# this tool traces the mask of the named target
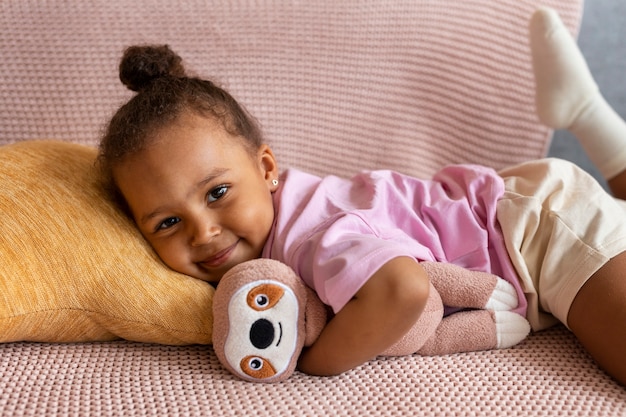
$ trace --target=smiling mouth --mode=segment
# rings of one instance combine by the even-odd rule
[[[278,340],[276,344],[276,346],[277,348],[280,344],[282,340],[283,333],[282,324],[281,322],[278,323],[279,327],[279,336]]]
[[[234,244],[220,251],[208,258],[199,263],[202,265],[209,268],[215,268],[220,266],[224,264],[228,260],[238,244],[240,240],[237,240]]]

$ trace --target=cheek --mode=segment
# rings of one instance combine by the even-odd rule
[[[184,269],[186,264],[185,261],[186,257],[183,249],[181,245],[177,244],[176,240],[173,239],[162,242],[149,242],[161,260],[169,267],[179,272],[185,272],[181,269]]]
[[[244,233],[256,236],[260,239],[265,239],[272,225],[274,214],[273,201],[270,193],[260,192],[244,204],[239,205],[237,210],[232,212],[233,227],[239,229]]]

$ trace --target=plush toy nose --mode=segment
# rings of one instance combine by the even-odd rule
[[[274,333],[275,333],[273,324],[269,320],[265,319],[259,319],[253,323],[250,329],[249,337],[251,342],[253,346],[259,349],[265,349],[271,345],[274,339]]]

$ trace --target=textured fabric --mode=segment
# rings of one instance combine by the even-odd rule
[[[144,342],[174,344],[210,343],[212,328],[211,302],[214,290],[209,284],[174,272],[162,264],[129,219],[107,199],[94,170],[95,149],[77,144],[52,141],[28,141],[0,147],[0,267],[0,342],[20,341],[61,342],[102,341],[120,338]]]
[[[281,176],[279,189],[274,193],[275,223],[263,253],[264,257],[280,260],[291,266],[305,282],[317,292],[320,298],[337,312],[349,301],[369,278],[389,260],[402,256],[411,257],[421,261],[437,261],[451,263],[467,268],[495,274],[504,278],[517,288],[520,299],[518,313],[524,315],[526,304],[517,275],[510,262],[501,232],[496,220],[496,204],[504,192],[504,182],[493,169],[474,165],[450,165],[437,172],[432,180],[423,180],[387,170],[361,172],[348,180],[333,175],[321,178],[293,169],[287,171]]]
[[[240,380],[220,365],[211,348],[202,346],[176,347],[119,342],[63,345],[22,343],[0,345],[0,380],[2,384],[0,414],[4,416],[156,416],[180,417],[195,416],[394,416],[425,416],[537,417],[552,416],[615,417],[626,415],[626,391],[601,372],[581,349],[572,335],[559,327],[532,336],[513,349],[433,357],[410,356],[377,360],[340,376],[327,378],[306,376],[298,372],[281,384],[254,384]]]
[[[545,155],[550,131],[539,124],[534,112],[533,83],[526,23],[539,4],[557,7],[569,27],[577,27],[580,11],[580,1],[556,0],[387,1],[367,0],[272,1],[190,0],[175,6],[164,0],[123,1],[43,2],[32,0],[9,0],[0,2],[1,51],[0,74],[0,142],[47,137],[94,144],[107,119],[129,94],[117,78],[117,65],[124,48],[133,43],[169,43],[197,74],[212,78],[227,88],[259,119],[282,167],[296,167],[319,174],[351,175],[362,169],[390,168],[419,176],[429,176],[446,163],[472,162],[500,167]]]

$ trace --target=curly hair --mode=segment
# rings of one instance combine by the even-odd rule
[[[150,138],[160,129],[175,121],[183,112],[190,111],[217,120],[230,135],[244,139],[249,148],[256,150],[263,142],[262,133],[255,119],[226,91],[209,80],[187,76],[182,60],[168,45],[145,45],[143,46],[132,46],[126,49],[120,62],[119,71],[120,80],[131,90],[138,93],[126,103],[120,107],[111,119],[100,142],[97,163],[105,180],[114,192],[118,192],[112,173],[114,168],[128,157],[141,151],[150,145]]]

